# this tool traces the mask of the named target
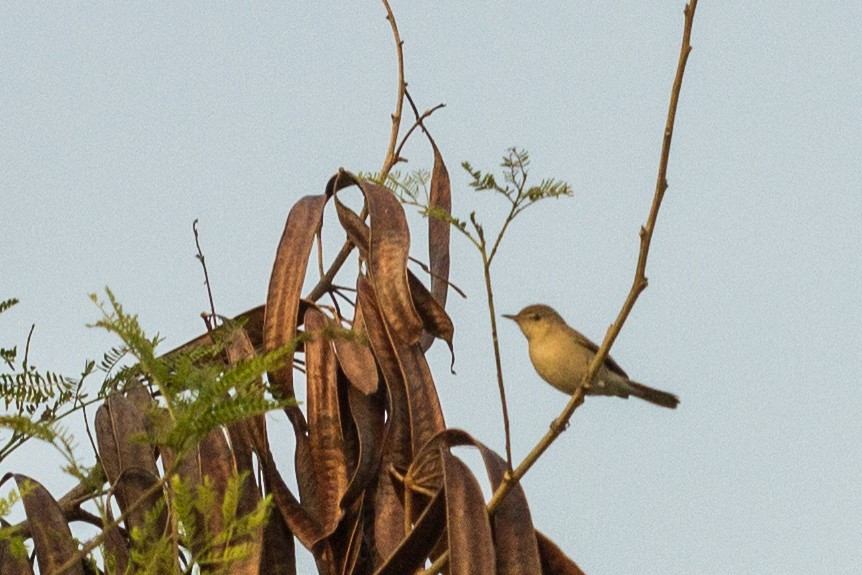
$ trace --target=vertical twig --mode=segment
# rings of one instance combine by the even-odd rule
[[[199,235],[197,227],[198,219],[193,220],[193,229],[197,251],[196,257],[202,265],[207,292],[211,311],[211,315],[209,320],[205,320],[208,328],[212,328],[217,317],[209,278],[204,256],[202,252],[199,240]]]
[[[25,351],[22,363],[22,373],[26,374],[28,370],[29,350],[30,352],[31,339],[35,328],[35,324],[31,324],[30,330],[29,330],[25,347]]]
[[[498,387],[500,396],[504,430],[507,468],[511,473],[513,466],[513,461],[511,447],[511,436],[506,394],[504,385],[498,334],[496,319],[496,313],[491,278],[490,269],[491,259],[486,255],[484,241],[482,239],[483,245],[482,254],[486,291],[491,324],[492,345],[493,345]]]
[[[503,374],[496,317],[497,317],[495,306],[490,268],[507,228],[522,207],[521,202],[525,197],[524,192],[527,176],[526,167],[519,157],[518,162],[520,172],[522,176],[520,183],[516,181],[514,165],[512,169],[512,184],[516,186],[517,192],[514,200],[507,194],[511,207],[489,253],[482,228],[471,215],[473,224],[479,238],[479,245],[483,261],[484,276],[490,317],[492,341],[499,394],[500,396],[505,438],[505,444],[508,472],[513,470],[513,460],[511,450],[511,432]]]
[[[474,212],[470,216],[471,222],[475,230],[478,241],[474,241],[481,254],[491,328],[492,343],[495,362],[495,367],[500,398],[504,430],[507,470],[511,471],[513,467],[513,461],[511,451],[511,434],[506,395],[504,383],[496,319],[496,314],[490,269],[494,255],[511,217],[511,211],[496,238],[492,252],[489,257],[487,249],[487,243],[483,226],[479,224]]]
[[[389,143],[380,173],[377,179],[378,183],[384,184],[392,168],[398,161],[396,146],[399,132],[406,87],[404,76],[403,41],[401,40],[394,14],[387,0],[382,1],[387,14],[386,18],[390,25],[395,40],[398,71],[398,83],[395,112],[391,115],[392,123]],[[322,276],[306,297],[309,301],[316,301],[329,289],[336,276],[352,251],[353,246],[349,241],[345,241],[329,268]],[[367,207],[363,206],[359,216],[364,220],[367,215]]]
[[[392,168],[398,161],[398,156],[396,152],[396,148],[402,115],[403,104],[406,87],[404,75],[403,42],[400,37],[396,21],[388,0],[382,0],[387,14],[386,18],[392,30],[396,46],[398,73],[398,84],[395,110],[391,117],[392,123],[389,143],[386,156],[378,178],[378,183],[383,184]]]
[[[580,384],[561,413],[552,423],[550,429],[512,473],[507,473],[487,505],[488,514],[492,515],[511,490],[568,425],[569,420],[577,407],[583,403],[584,395],[607,357],[614,342],[632,309],[639,295],[647,286],[645,271],[652,236],[663,197],[668,186],[666,176],[675,117],[683,78],[688,56],[691,50],[690,39],[697,0],[691,0],[684,9],[685,19],[683,35],[676,73],[672,89],[663,140],[655,192],[646,225],[641,228],[639,257],[631,289],[615,321],[609,328],[604,339]],[[428,574],[441,572],[449,562],[448,550],[437,559],[424,573]]]
[[[433,143],[433,140],[430,135],[424,124],[424,120],[431,116],[437,110],[445,107],[445,103],[440,103],[420,114],[409,92],[405,89],[405,95],[408,102],[411,107],[415,117],[415,121],[407,131],[396,149],[395,154],[396,158],[402,159],[401,152],[409,138],[418,127],[424,132]]]
[[[317,256],[318,270],[321,278],[325,274],[324,267],[324,257],[322,241],[322,226],[317,228],[315,236],[317,247]]]
[[[85,426],[85,431],[92,449],[98,460],[98,449],[91,430],[88,419],[86,408],[86,404],[81,403],[82,414]]]

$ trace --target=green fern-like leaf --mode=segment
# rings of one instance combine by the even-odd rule
[[[8,298],[10,299],[0,300],[0,314],[6,311],[15,305],[19,304],[19,300],[16,298]]]
[[[111,373],[116,368],[119,363],[130,352],[126,346],[116,346],[118,347],[113,347],[103,354],[102,359],[99,364],[99,369],[106,373]]]
[[[239,511],[239,503],[245,482],[250,480],[248,473],[230,476],[222,493],[218,493],[209,477],[205,477],[201,484],[191,486],[176,477],[171,482],[174,498],[174,506],[180,532],[190,551],[190,563],[210,572],[230,574],[235,565],[259,549],[252,536],[262,528],[265,523],[271,502],[269,498],[262,498],[251,512],[243,515]]]

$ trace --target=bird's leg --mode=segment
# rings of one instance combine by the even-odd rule
[[[569,428],[570,424],[569,420],[564,420],[558,417],[551,421],[550,428],[555,431],[558,432],[566,431]]]

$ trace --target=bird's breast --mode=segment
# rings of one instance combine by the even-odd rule
[[[531,341],[529,347],[530,358],[536,370],[543,379],[554,387],[565,393],[572,394],[580,382],[589,364],[591,353],[587,350],[569,338],[565,337],[548,337],[535,341]]]

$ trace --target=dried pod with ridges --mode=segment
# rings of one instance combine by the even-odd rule
[[[24,475],[10,473],[3,477],[0,486],[11,477],[16,481],[30,528],[30,533],[33,540],[39,572],[61,575],[85,575],[81,559],[73,561],[71,566],[62,571],[58,570],[65,564],[78,556],[78,548],[65,517],[58,503],[40,483]]]

